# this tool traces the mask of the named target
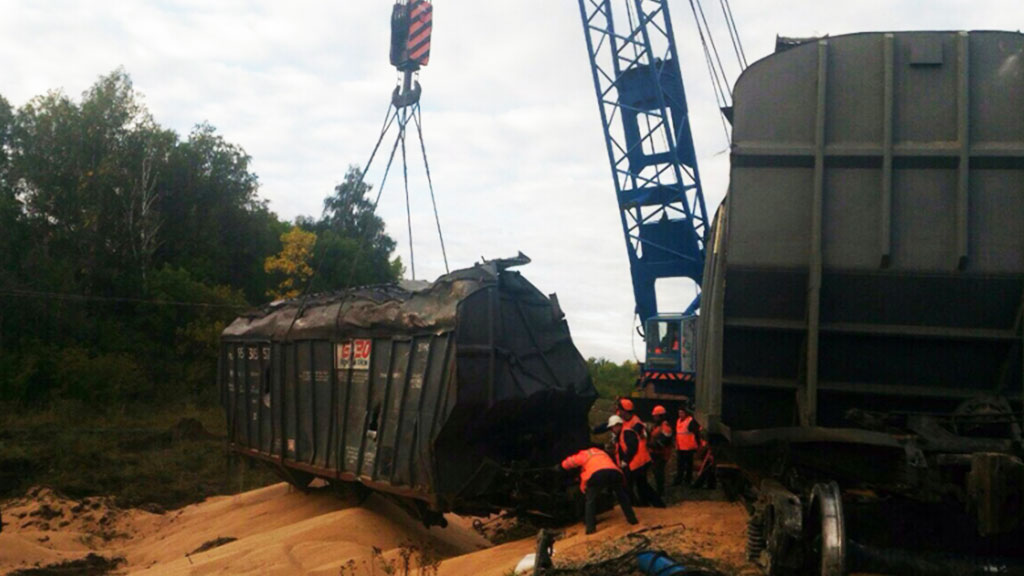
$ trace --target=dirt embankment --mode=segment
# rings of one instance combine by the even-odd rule
[[[448,529],[426,529],[384,498],[372,495],[362,506],[350,508],[329,492],[303,494],[280,484],[237,495],[212,498],[199,504],[163,514],[137,510],[120,510],[104,499],[71,500],[44,489],[31,491],[27,497],[0,504],[4,525],[0,538],[0,575],[76,561],[83,563],[90,554],[104,558],[120,574],[302,574],[344,576],[395,574],[506,576],[536,545],[533,536],[494,546],[473,530],[471,520],[450,516]],[[745,513],[740,505],[714,501],[687,502],[662,510],[639,508],[640,526],[629,526],[616,508],[599,516],[598,533],[584,536],[581,524],[566,527],[555,545],[554,563],[558,569],[605,563],[641,545],[661,549],[678,558],[705,564],[727,574],[745,573],[751,568],[744,562]]]

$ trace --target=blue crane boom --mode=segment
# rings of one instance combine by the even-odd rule
[[[701,285],[704,262],[704,244],[709,227],[688,114],[688,109],[667,0],[579,0],[587,46],[629,259],[637,315],[643,326],[659,312],[654,284],[661,278],[684,277]]]

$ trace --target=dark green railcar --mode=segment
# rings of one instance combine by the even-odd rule
[[[223,331],[220,358],[220,381],[231,450],[268,462],[293,483],[303,485],[318,476],[343,486],[360,486],[393,495],[426,522],[442,522],[442,512],[486,514],[501,510],[542,511],[561,497],[552,478],[541,471],[588,442],[587,413],[596,396],[585,362],[574,345],[557,300],[545,296],[510,266],[524,260],[497,260],[446,275],[432,283],[374,286],[276,303],[237,319]]]
[[[717,454],[760,484],[761,498],[751,528],[751,556],[764,559],[770,573],[783,573],[813,557],[821,574],[840,574],[844,571],[931,574],[921,563],[909,569],[890,547],[924,550],[916,559],[928,563],[937,555],[959,554],[956,564],[940,563],[942,573],[969,573],[950,566],[972,565],[983,573],[1009,573],[970,558],[1007,554],[1021,558],[1024,538],[1024,444],[1022,440],[1022,367],[1024,296],[1024,36],[1016,31],[867,33],[780,43],[780,51],[750,66],[735,84],[730,188],[709,238],[700,315],[697,414],[719,447]],[[811,548],[794,544],[803,535]]]

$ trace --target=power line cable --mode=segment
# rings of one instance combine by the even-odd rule
[[[248,304],[224,304],[200,302],[180,301],[160,299],[151,299],[128,297],[115,297],[93,296],[78,294],[12,289],[0,290],[0,296],[6,296],[24,298],[32,298],[54,300],[81,301],[85,302],[134,303],[184,307],[206,308],[243,309],[253,308]]]

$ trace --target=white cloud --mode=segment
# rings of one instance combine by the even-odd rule
[[[0,67],[4,72],[0,93],[16,105],[56,87],[76,97],[100,76],[124,65],[159,123],[185,134],[198,122],[209,121],[230,141],[241,145],[250,155],[272,209],[285,218],[319,214],[324,200],[350,164],[363,165],[376,139],[396,76],[388,63],[390,1],[301,0],[287,3],[265,0],[89,2],[84,0],[0,0]],[[424,134],[451,263],[457,267],[523,250],[535,260],[524,272],[543,292],[557,292],[582,353],[620,360],[633,357],[632,291],[577,6],[574,2],[437,0],[431,64],[422,73]],[[772,51],[776,34],[799,36],[896,29],[990,29],[1020,26],[1024,10],[1017,2],[952,0],[825,2],[817,0],[731,0],[734,13],[751,62]],[[727,149],[687,1],[671,3],[709,213],[713,214],[729,182]],[[418,277],[433,277],[443,272],[416,140],[409,147]],[[395,171],[386,187],[380,210],[408,263],[405,215],[400,173]],[[377,186],[387,151],[378,156],[369,180]]]

